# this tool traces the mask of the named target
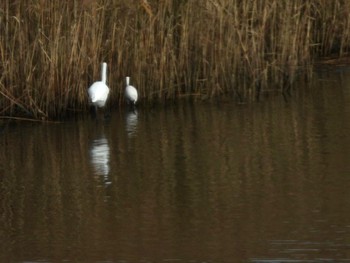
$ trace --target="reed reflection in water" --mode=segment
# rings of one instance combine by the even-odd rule
[[[260,103],[236,105],[232,102],[183,104],[145,110],[141,109],[129,120],[125,111],[113,112],[110,119],[97,121],[84,118],[57,124],[15,124],[6,126],[0,136],[0,213],[0,259],[4,262],[48,261],[101,262],[316,262],[322,260],[345,263],[349,259],[350,219],[350,163],[348,159],[350,152],[350,88],[349,76],[340,74],[329,81],[320,80],[314,84],[316,88],[293,94],[287,103],[279,96],[264,97]]]

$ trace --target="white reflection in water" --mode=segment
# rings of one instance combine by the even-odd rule
[[[93,140],[90,150],[91,163],[92,163],[96,175],[103,176],[104,182],[106,184],[110,184],[109,177],[110,168],[109,164],[110,154],[110,148],[108,142],[108,141],[104,136],[100,138]]]
[[[136,134],[137,130],[138,118],[138,114],[136,110],[137,109],[132,109],[134,110],[129,110],[126,114],[126,130],[128,134],[129,138],[130,137]]]

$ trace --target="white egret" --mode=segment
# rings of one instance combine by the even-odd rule
[[[138,97],[138,93],[135,87],[131,85],[130,84],[130,77],[126,77],[126,82],[125,97],[128,102],[134,105],[136,104]]]
[[[89,87],[88,92],[89,98],[91,102],[95,107],[95,108],[100,107],[100,108],[105,106],[107,98],[108,98],[109,90],[108,86],[106,85],[107,77],[107,63],[103,62],[102,64],[101,71],[101,81],[97,81],[95,82]]]

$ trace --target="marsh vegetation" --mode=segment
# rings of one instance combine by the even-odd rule
[[[5,0],[0,2],[0,116],[15,116],[23,115],[39,119],[56,118],[70,112],[85,111],[88,107],[87,87],[100,77],[100,63],[106,60],[109,68],[108,84],[111,90],[108,107],[119,107],[124,101],[125,76],[131,76],[143,104],[161,102],[186,97],[205,99],[222,96],[237,100],[256,99],[258,95],[271,90],[286,91],[297,78],[312,78],[312,64],[318,58],[331,55],[342,57],[346,55],[350,46],[350,2],[338,0],[331,1],[321,0],[265,0],[261,1],[241,0],[132,0],[101,0],[47,1],[33,0],[15,1]]]

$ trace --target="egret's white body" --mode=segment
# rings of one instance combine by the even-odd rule
[[[104,61],[102,64],[101,73],[101,81],[97,81],[95,82],[89,87],[88,92],[89,98],[92,104],[96,107],[104,107],[108,97],[109,92],[109,88],[106,84],[107,76],[107,65]]]
[[[131,85],[130,84],[130,77],[126,77],[126,82],[125,97],[130,104],[131,102],[134,106],[136,104],[138,97],[138,93],[135,87]]]

